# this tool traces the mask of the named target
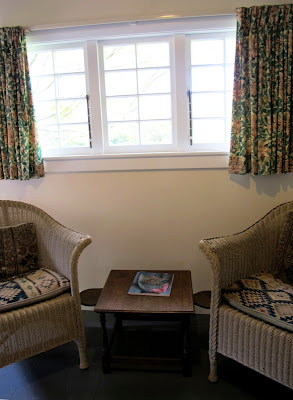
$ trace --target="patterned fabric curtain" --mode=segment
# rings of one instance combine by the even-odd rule
[[[37,140],[31,89],[28,67],[26,48],[26,39],[25,30],[20,27],[10,27],[6,28],[0,28],[0,179],[14,179],[27,180],[34,177],[38,178],[44,176],[44,168]]]
[[[278,6],[268,6],[245,8],[238,8],[237,13],[237,36],[234,81],[232,121],[231,147],[229,165],[229,172],[236,174],[266,175],[293,172],[293,83],[292,79],[293,51],[293,4]]]

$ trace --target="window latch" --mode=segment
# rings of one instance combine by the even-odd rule
[[[91,128],[90,113],[89,100],[90,102],[89,98],[89,95],[86,95],[87,106],[87,110],[88,124],[89,134],[89,138],[90,148],[92,148],[92,139]]]

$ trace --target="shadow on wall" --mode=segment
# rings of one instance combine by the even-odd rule
[[[293,173],[287,173],[289,174],[284,174],[264,176],[252,176],[248,174],[246,175],[236,175],[230,174],[230,180],[235,183],[238,184],[247,189],[251,188],[252,182],[255,182],[256,190],[258,194],[266,194],[273,197],[281,191],[288,192],[288,190],[293,189]],[[293,199],[293,192],[292,197]]]

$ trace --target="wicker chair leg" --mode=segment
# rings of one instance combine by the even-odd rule
[[[80,340],[76,340],[76,343],[78,347],[80,359],[80,369],[87,369],[89,365],[88,364],[86,353],[86,347],[84,343],[84,341]]]
[[[208,379],[210,382],[215,383],[218,381],[217,370],[217,361],[215,360],[210,360],[210,373]]]

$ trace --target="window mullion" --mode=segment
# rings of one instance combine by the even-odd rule
[[[99,94],[100,94],[99,68],[98,65],[98,51],[97,44],[96,40],[86,41],[86,63],[87,93],[89,96],[89,103],[91,126],[91,130],[92,148],[93,152],[98,153],[103,153],[103,137],[102,133],[103,131],[102,124],[101,103]]]
[[[189,135],[188,124],[188,105],[187,86],[186,77],[187,73],[186,52],[186,41],[184,33],[179,35],[175,35],[174,39],[174,56],[173,54],[174,63],[173,74],[171,71],[171,80],[173,77],[175,84],[175,92],[176,96],[173,95],[174,100],[174,105],[173,109],[174,111],[173,118],[176,118],[175,124],[177,132],[177,141],[178,151],[184,152],[188,150],[188,143],[187,139]]]
[[[57,91],[58,83],[58,81],[55,69],[55,52],[53,49],[52,54],[53,71],[54,77],[54,86],[55,96],[56,112],[56,116],[58,133],[58,137],[59,147],[61,147],[60,131],[59,126],[60,121],[59,114],[59,95]]]
[[[137,45],[135,42],[135,57],[136,73],[136,77],[137,95],[137,99],[138,115],[138,119],[139,137],[139,143],[141,146],[141,127],[140,110],[140,97],[139,93],[138,78],[138,73],[137,56]]]
[[[224,47],[223,45],[224,55],[224,115],[225,133],[225,143],[227,143],[227,111],[226,107],[227,101],[227,88],[226,69],[226,40],[224,37],[223,41]]]

